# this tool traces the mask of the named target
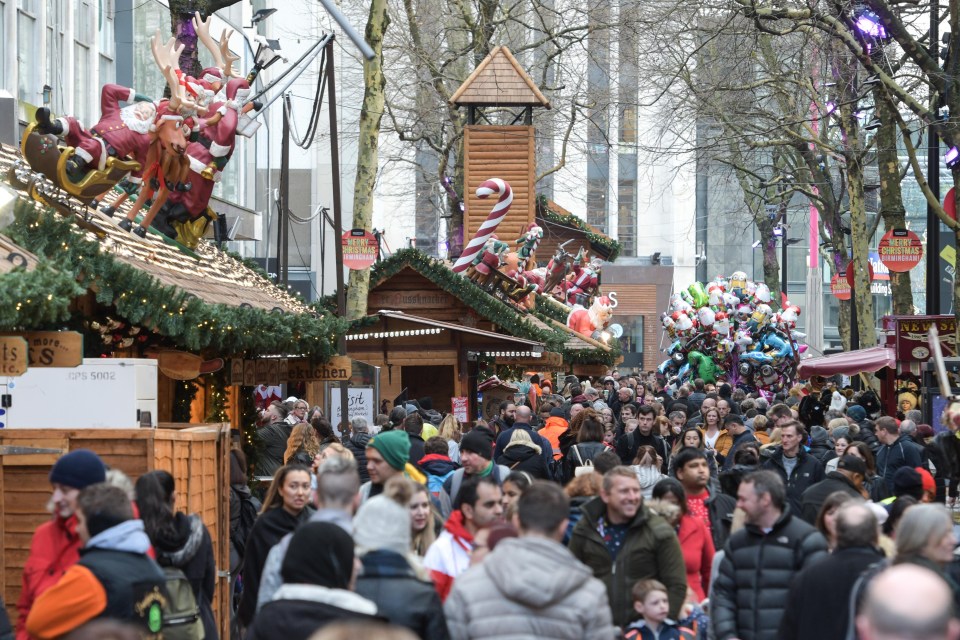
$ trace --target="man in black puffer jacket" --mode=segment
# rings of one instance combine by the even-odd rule
[[[786,488],[788,501],[792,512],[798,516],[802,513],[802,494],[808,488],[824,479],[824,468],[822,463],[813,456],[806,452],[802,444],[806,439],[806,434],[799,422],[792,421],[781,424],[781,446],[776,447],[768,458],[762,465],[763,469],[775,472],[782,480]]]
[[[732,535],[726,544],[718,575],[714,583],[711,606],[714,637],[718,640],[776,640],[781,619],[787,604],[790,582],[797,572],[826,555],[828,543],[815,528],[791,514],[787,505],[786,488],[778,475],[770,471],[759,471],[746,476],[741,482],[738,492],[738,507],[744,511],[746,526]]]

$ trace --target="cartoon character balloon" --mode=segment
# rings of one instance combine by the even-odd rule
[[[746,272],[736,270],[729,278],[719,275],[706,285],[695,282],[673,294],[668,308],[660,320],[672,342],[667,351],[669,357],[657,370],[672,384],[682,383],[690,375],[709,381],[725,379],[742,388],[770,393],[778,392],[794,378],[799,357],[806,349],[802,333],[795,331],[801,309],[787,301],[776,311],[770,306],[777,303],[767,284],[748,279]]]

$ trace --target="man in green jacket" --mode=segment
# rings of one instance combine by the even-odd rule
[[[605,584],[615,624],[624,629],[636,616],[631,599],[631,588],[640,579],[656,579],[668,587],[670,618],[677,619],[686,595],[687,588],[685,564],[677,535],[667,522],[643,507],[640,483],[634,471],[627,467],[619,466],[604,474],[601,495],[581,507],[583,515],[573,530],[569,547],[574,556],[591,568],[593,574]]]

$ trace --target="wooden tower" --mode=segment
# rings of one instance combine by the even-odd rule
[[[493,202],[475,197],[476,188],[484,181],[491,178],[501,178],[508,182],[513,190],[514,198],[510,212],[495,231],[500,239],[511,243],[522,235],[528,224],[534,221],[536,210],[535,178],[536,174],[535,143],[532,115],[533,107],[551,108],[550,103],[519,64],[507,47],[498,45],[479,65],[452,96],[449,102],[458,107],[468,107],[468,123],[464,132],[464,198],[466,205],[464,217],[464,245],[472,238],[489,213]],[[523,108],[509,126],[484,124],[483,107],[492,108]]]

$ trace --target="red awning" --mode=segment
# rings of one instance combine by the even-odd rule
[[[875,372],[885,367],[896,367],[896,361],[895,350],[884,346],[878,346],[865,349],[803,360],[799,364],[797,374],[799,378],[805,379],[815,375],[828,376],[839,374],[851,376],[861,373]]]

